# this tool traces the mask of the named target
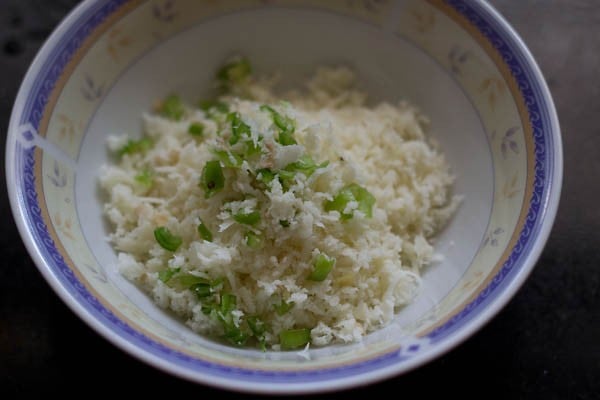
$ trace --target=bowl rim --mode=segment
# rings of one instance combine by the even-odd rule
[[[360,374],[308,382],[276,382],[237,380],[233,377],[225,377],[205,374],[164,359],[131,342],[117,333],[90,313],[73,294],[68,291],[45,259],[27,222],[28,216],[23,201],[25,194],[18,190],[15,151],[21,112],[44,62],[74,23],[96,5],[109,2],[104,0],[85,0],[70,12],[48,38],[28,68],[15,101],[11,115],[6,145],[6,178],[10,203],[14,219],[24,244],[40,272],[52,288],[71,310],[104,338],[131,355],[163,371],[191,381],[227,389],[248,392],[277,394],[290,393],[309,393],[338,390],[364,385],[385,379],[414,369],[449,351],[470,337],[481,328],[505,306],[521,287],[533,269],[547,241],[555,219],[559,203],[563,176],[563,160],[562,143],[559,123],[553,100],[541,70],[524,42],[499,12],[484,0],[452,0],[450,4],[465,4],[487,20],[496,22],[495,29],[502,34],[502,39],[511,43],[512,49],[522,57],[522,64],[529,69],[532,79],[538,86],[541,106],[547,114],[548,128],[554,145],[548,155],[553,164],[547,192],[540,205],[541,220],[538,232],[512,280],[491,301],[486,308],[446,336],[440,341],[411,358],[385,365]]]

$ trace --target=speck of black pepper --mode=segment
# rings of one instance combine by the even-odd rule
[[[17,39],[13,38],[9,38],[4,42],[3,49],[4,53],[11,56],[15,56],[19,54],[23,51],[23,47],[21,44]]]
[[[343,157],[340,156],[339,159],[341,162],[345,161]]]
[[[208,190],[209,189],[214,189],[216,187],[216,183],[211,181],[207,183]]]

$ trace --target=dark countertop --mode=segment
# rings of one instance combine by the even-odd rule
[[[562,127],[565,161],[563,193],[557,219],[548,243],[532,275],[506,308],[478,333],[446,355],[413,372],[371,386],[338,395],[381,396],[392,391],[431,399],[435,395],[508,399],[600,399],[600,208],[598,204],[600,169],[600,77],[600,0],[493,0],[492,2],[521,35],[538,61],[553,93]],[[228,398],[243,396],[195,385],[164,374],[126,355],[98,335],[71,312],[53,292],[37,270],[21,242],[10,212],[6,191],[0,190],[0,210],[3,221],[0,238],[3,260],[0,270],[0,392],[3,398],[73,393],[81,387],[100,395],[132,390],[141,398],[163,388],[177,395]],[[0,0],[0,69],[3,78],[0,87],[0,120],[3,136],[0,140],[4,144],[12,104],[27,67],[43,42],[60,20],[78,1],[72,0]],[[4,162],[0,182],[5,187]]]

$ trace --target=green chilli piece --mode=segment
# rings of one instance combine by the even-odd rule
[[[219,292],[223,288],[224,278],[218,278],[214,280],[209,282],[208,280],[198,280],[197,282],[190,286],[190,288],[196,295],[200,299],[204,299]],[[202,304],[203,307],[207,306],[206,314],[210,313],[211,310],[214,309],[215,303],[210,301]],[[203,308],[203,312],[205,311]]]
[[[256,338],[260,345],[262,351],[266,351],[266,339],[265,335],[267,328],[266,323],[256,316],[249,316],[246,321],[252,333]]]
[[[237,301],[236,296],[228,293],[226,293],[221,295],[219,309],[216,314],[218,319],[221,321],[224,331],[224,338],[237,346],[241,346],[245,344],[249,336],[243,332],[238,326],[236,326],[233,320],[232,311],[236,309]]]
[[[215,100],[203,100],[199,102],[199,108],[208,113],[214,111],[219,113],[226,114],[229,112],[229,105],[223,101]]]
[[[184,106],[180,98],[176,95],[169,95],[163,102],[160,109],[160,114],[165,117],[173,120],[178,121],[182,118],[185,112]]]
[[[343,221],[351,219],[353,216],[354,212],[346,213],[344,211],[349,203],[355,201],[359,204],[357,210],[361,211],[367,218],[372,218],[372,209],[376,200],[374,196],[364,188],[355,183],[351,183],[343,188],[334,196],[333,200],[324,202],[324,207],[325,211],[338,211],[340,214],[340,219]]]
[[[251,140],[249,140],[244,143],[245,144],[245,148],[244,155],[248,158],[249,158],[256,155],[260,155],[262,152],[262,147],[259,143],[255,143]],[[259,140],[262,140],[262,137],[259,137]]]
[[[169,229],[165,227],[159,227],[154,230],[154,236],[159,245],[163,248],[169,251],[174,252],[181,246],[182,242],[182,238],[171,233]]]
[[[145,152],[151,148],[153,144],[152,140],[148,136],[138,140],[131,140],[133,139],[128,140],[126,144],[118,150],[118,156],[122,156],[126,154],[132,154]]]
[[[277,172],[278,179],[281,184],[284,191],[288,191],[291,186],[295,183],[296,172],[288,171],[284,169]]]
[[[234,310],[236,307],[237,303],[237,299],[235,295],[229,293],[225,293],[221,295],[220,310],[221,314],[227,314]]]
[[[174,275],[180,272],[180,268],[168,268],[164,270],[163,270],[158,273],[158,279],[164,283],[165,283],[169,282]]]
[[[205,193],[205,198],[209,198],[219,191],[224,188],[225,180],[220,162],[216,160],[214,161],[208,161],[205,165],[202,172],[201,178],[200,185],[203,189]]]
[[[251,132],[250,126],[242,121],[240,113],[236,112],[232,112],[227,115],[227,121],[231,121],[231,128],[232,134],[229,140],[229,144],[232,145],[236,144],[242,137],[250,138]]]
[[[223,101],[217,100],[201,100],[198,105],[202,111],[209,112],[214,111],[218,112],[222,114],[227,114],[229,111],[229,105]]]
[[[251,231],[247,231],[245,235],[245,242],[247,246],[253,249],[258,249],[262,247],[263,245],[263,240],[261,236]]]
[[[225,280],[223,277],[219,277],[221,278],[217,278],[212,281],[211,282],[211,287],[215,293],[223,289]]]
[[[223,150],[216,150],[216,149],[212,151],[214,155],[218,157],[219,161],[226,167],[233,168],[238,168],[243,164],[243,160],[240,156],[229,151]]]
[[[297,144],[297,142],[294,138],[293,135],[295,128],[295,121],[287,116],[283,116],[270,106],[265,104],[259,107],[261,111],[269,112],[273,120],[273,122],[279,131],[277,142],[284,146]]]
[[[231,88],[231,86],[242,83],[251,75],[252,71],[251,65],[248,59],[244,57],[240,57],[232,60],[221,67],[217,72],[216,77],[219,82],[222,89],[227,90]]]
[[[199,107],[206,113],[206,117],[218,123],[219,125],[225,121],[226,117],[229,112],[229,106],[227,103],[217,100],[204,100],[199,103]]]
[[[277,314],[281,316],[285,314],[291,310],[294,307],[295,303],[294,301],[288,302],[282,301],[278,304],[274,304],[273,306]]]
[[[195,285],[208,284],[211,282],[208,279],[187,273],[179,273],[172,277],[166,284],[170,287],[182,289],[192,289]]]
[[[286,220],[279,220],[279,224],[283,227],[286,228],[290,227],[290,221]]]
[[[316,258],[313,265],[313,270],[308,277],[309,280],[319,282],[325,280],[328,275],[331,271],[335,263],[335,258],[331,258],[322,253],[319,253]]]
[[[148,188],[150,188],[153,184],[153,177],[154,175],[152,171],[148,169],[146,169],[141,172],[137,174],[134,178],[135,181]]]
[[[196,295],[198,299],[201,299],[209,296],[213,294],[211,287],[209,283],[198,283],[189,288],[196,294]]]
[[[268,168],[261,168],[263,169],[258,169],[256,172],[256,179],[261,182],[262,182],[267,185],[268,185],[272,182],[275,177],[275,173],[273,173],[273,171]]]
[[[293,163],[288,164],[284,169],[285,171],[294,172],[298,172],[303,173],[307,177],[309,177],[318,169],[326,167],[330,162],[326,161],[320,164],[316,164],[314,160],[308,155],[302,155],[298,160]]]
[[[198,224],[197,230],[201,238],[206,241],[211,242],[213,241],[213,237],[212,233],[208,228],[203,222],[200,218],[199,222],[199,226]]]
[[[291,350],[301,348],[310,343],[311,339],[310,329],[306,328],[300,329],[294,329],[282,331],[279,335],[280,343],[282,350]]]
[[[223,323],[224,331],[224,335],[223,337],[233,344],[237,346],[243,347],[248,339],[248,335],[246,334],[238,327],[232,322],[230,323]]]
[[[254,211],[247,213],[243,211],[233,215],[234,220],[239,223],[252,226],[257,224],[260,221],[261,217],[259,212],[258,211]]]
[[[202,123],[197,122],[191,123],[188,129],[188,133],[193,136],[198,137],[202,137],[204,134],[205,127]]]

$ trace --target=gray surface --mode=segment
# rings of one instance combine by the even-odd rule
[[[557,106],[562,127],[565,155],[565,175],[562,200],[554,230],[535,270],[522,289],[502,312],[477,334],[456,349],[418,370],[373,386],[343,394],[383,397],[385,392],[396,397],[440,398],[444,397],[518,399],[600,399],[600,222],[598,177],[600,170],[600,82],[600,0],[495,0],[492,1],[521,35],[538,61],[548,81]],[[135,390],[137,399],[152,394],[159,388],[172,391],[183,398],[200,397],[236,398],[241,396],[191,384],[163,374],[129,357],[102,339],[70,312],[43,280],[20,242],[8,208],[6,193],[0,194],[0,211],[5,222],[0,228],[0,243],[3,259],[0,275],[0,395],[4,398],[74,392],[73,385],[80,385],[100,395]],[[0,70],[3,74],[0,89],[0,119],[5,133],[11,108],[21,79],[42,41],[76,1],[72,0],[0,0]],[[3,172],[0,179],[4,187]]]

